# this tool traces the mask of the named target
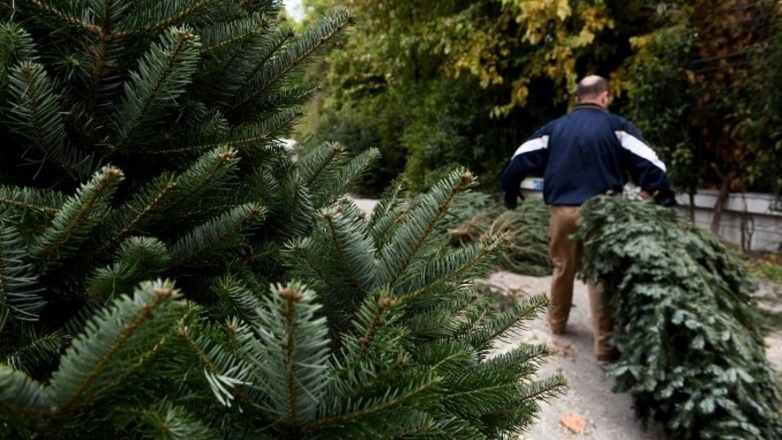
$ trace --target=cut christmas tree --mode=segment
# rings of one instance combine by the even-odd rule
[[[467,280],[484,272],[501,240],[493,236],[455,253],[435,233],[457,194],[474,184],[470,173],[458,171],[435,187],[413,210],[401,209],[402,191],[395,186],[370,218],[341,197],[376,157],[374,150],[350,159],[339,145],[328,145],[296,161],[273,138],[299,115],[298,108],[317,88],[292,82],[293,75],[353,19],[340,9],[299,36],[278,22],[278,0],[164,0],[128,1],[0,0],[0,137],[5,145],[0,152],[0,438],[163,438],[167,439],[352,438],[504,438],[528,426],[541,400],[563,389],[562,378],[537,379],[537,365],[547,354],[543,347],[522,345],[508,354],[492,358],[492,343],[513,334],[546,303],[540,296],[500,314],[491,314],[486,299],[475,293]]]
[[[720,238],[676,216],[672,210],[652,204],[602,196],[584,205],[578,235],[585,247],[583,274],[589,280],[603,280],[616,325],[614,339],[622,353],[620,359],[608,368],[608,373],[616,378],[616,390],[632,392],[639,415],[645,418],[652,417],[662,423],[671,439],[782,439],[782,417],[780,413],[780,387],[766,358],[761,319],[751,297],[755,286],[738,256]]]

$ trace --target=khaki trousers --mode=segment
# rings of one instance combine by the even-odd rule
[[[582,256],[582,245],[567,237],[576,231],[580,211],[580,207],[564,206],[552,206],[550,221],[550,246],[549,253],[554,265],[554,271],[550,294],[550,306],[548,318],[549,324],[553,333],[558,334],[564,333],[572,303],[574,279]],[[599,357],[611,355],[616,350],[609,342],[613,329],[613,322],[610,311],[605,310],[602,298],[604,289],[602,283],[588,286],[591,317],[593,330],[595,354]]]

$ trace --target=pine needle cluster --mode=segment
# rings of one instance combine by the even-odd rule
[[[537,379],[537,366],[547,354],[544,347],[521,345],[501,356],[491,356],[494,343],[515,333],[546,304],[539,296],[502,313],[490,313],[487,301],[466,281],[487,269],[502,238],[489,237],[455,253],[436,234],[455,197],[475,184],[469,172],[459,170],[438,184],[413,208],[404,208],[405,191],[394,186],[370,217],[342,196],[378,156],[373,149],[351,159],[341,145],[327,144],[297,161],[273,139],[300,114],[299,107],[318,87],[290,79],[353,20],[342,8],[298,35],[278,22],[278,0],[162,0],[128,1],[0,0],[0,227],[0,438],[70,439],[75,438],[245,439],[366,438],[510,438],[530,423],[541,400],[562,390],[563,378]]]
[[[621,358],[607,370],[616,378],[616,390],[632,392],[640,416],[661,421],[671,439],[782,439],[781,395],[773,370],[766,358],[761,319],[751,297],[756,286],[737,254],[718,237],[676,216],[674,212],[649,202],[630,201],[619,198],[600,197],[584,205],[578,236],[585,246],[583,276],[591,280],[604,280],[608,302],[616,321],[615,341],[622,352]]]

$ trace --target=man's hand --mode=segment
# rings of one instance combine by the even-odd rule
[[[666,207],[674,207],[679,205],[673,193],[662,195],[660,191],[656,190],[651,196],[654,200],[656,204]],[[650,197],[648,192],[643,189],[639,194],[639,198],[646,199]]]
[[[525,199],[525,197],[519,188],[516,193],[510,192],[504,192],[504,201],[505,205],[508,209],[512,210],[516,208],[518,204],[518,200],[521,199],[522,203]]]

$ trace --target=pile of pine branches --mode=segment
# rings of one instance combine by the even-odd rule
[[[538,276],[550,275],[554,269],[548,253],[549,208],[540,200],[527,200],[514,210],[508,210],[489,196],[481,193],[472,193],[455,205],[456,216],[452,218],[447,228],[448,239],[453,246],[464,246],[487,236],[507,235],[507,242],[497,260],[499,268],[523,275]]]
[[[585,204],[578,236],[585,246],[583,277],[592,280],[603,280],[606,285],[606,298],[616,320],[615,342],[622,352],[620,360],[608,367],[608,373],[616,378],[616,391],[633,393],[638,416],[646,420],[650,417],[662,422],[670,439],[782,439],[781,395],[774,373],[766,358],[761,322],[751,296],[755,286],[737,254],[716,236],[677,217],[672,211],[649,202],[636,202],[616,198],[602,197]]]

